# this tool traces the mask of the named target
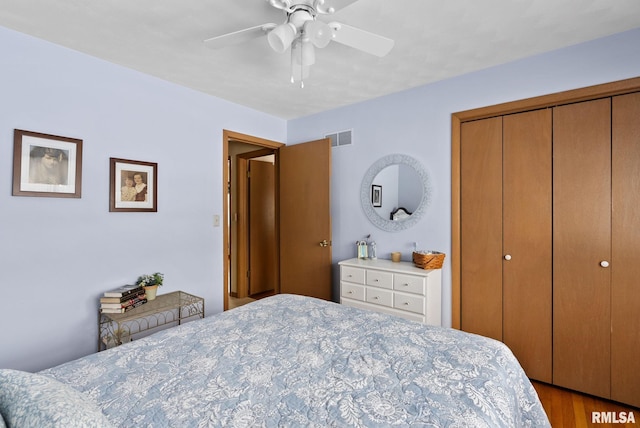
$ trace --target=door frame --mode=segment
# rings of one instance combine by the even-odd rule
[[[223,139],[222,146],[223,154],[222,158],[223,176],[223,180],[222,184],[223,188],[223,266],[223,310],[226,311],[229,307],[229,292],[228,288],[231,251],[229,235],[230,231],[229,226],[229,217],[228,213],[229,207],[228,198],[230,190],[231,178],[229,174],[229,146],[231,142],[239,142],[276,150],[276,160],[277,158],[277,150],[286,144],[279,142],[223,129]],[[276,192],[278,187],[276,182]],[[276,193],[276,202],[278,197]]]
[[[640,91],[640,77],[629,79],[541,96],[464,111],[453,113],[451,121],[451,221],[451,255],[452,277],[451,291],[452,295],[452,328],[461,329],[461,210],[460,198],[461,194],[461,158],[460,154],[461,134],[461,124],[469,121],[522,112],[537,109],[548,108],[560,105]]]

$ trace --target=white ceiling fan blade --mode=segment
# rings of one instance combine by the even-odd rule
[[[329,25],[333,31],[333,41],[346,45],[379,57],[383,57],[388,54],[395,44],[393,40],[370,32],[337,22],[331,22]]]
[[[263,36],[271,29],[275,28],[276,24],[265,24],[241,30],[215,37],[205,40],[204,43],[208,48],[215,49],[239,44]]]
[[[350,5],[358,0],[322,0],[317,2],[317,6],[316,7],[318,12],[324,14],[331,14]]]

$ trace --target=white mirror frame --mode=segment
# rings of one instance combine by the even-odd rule
[[[431,192],[430,177],[419,161],[410,156],[401,154],[390,154],[376,161],[366,172],[362,182],[360,194],[362,208],[368,218],[376,227],[389,232],[397,232],[411,227],[417,223],[422,217],[430,204],[431,198]],[[386,166],[404,164],[414,169],[421,179],[423,191],[422,198],[417,209],[406,219],[395,221],[381,217],[374,209],[371,202],[371,186],[375,178]]]

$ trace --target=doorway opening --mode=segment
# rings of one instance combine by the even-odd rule
[[[224,311],[259,298],[279,292],[279,266],[277,206],[277,150],[285,144],[234,132],[223,130],[224,188],[223,208],[224,218],[223,224],[224,248]],[[254,174],[254,180],[250,179],[250,174]]]
[[[232,244],[232,261],[235,255],[236,267],[232,272],[230,296],[240,298],[248,297],[255,299],[275,294],[278,289],[279,276],[276,197],[276,151],[272,149],[262,149],[257,151],[244,152],[236,155],[236,173],[232,178],[231,213],[237,235],[235,250]],[[232,273],[236,272],[235,281]],[[236,148],[233,142],[231,148]]]

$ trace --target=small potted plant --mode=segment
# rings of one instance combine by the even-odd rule
[[[157,272],[156,273],[143,275],[138,278],[135,284],[141,286],[144,288],[147,300],[155,300],[158,286],[162,286],[163,284],[164,274]]]

